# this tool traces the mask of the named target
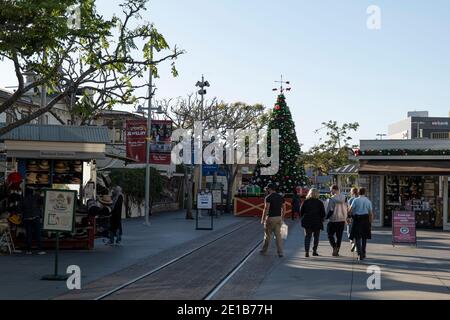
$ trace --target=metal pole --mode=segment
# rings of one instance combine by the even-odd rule
[[[54,274],[55,278],[58,277],[58,263],[59,245],[59,241],[60,233],[58,230],[56,233],[56,244],[55,257]]]
[[[199,189],[198,192],[200,192],[202,190],[202,162],[203,162],[203,146],[202,146],[203,141],[202,140],[203,137],[202,137],[202,133],[200,137],[200,141],[199,141],[199,149],[200,149],[200,170],[199,170],[199,185],[198,185],[198,188]],[[203,108],[204,108],[204,92],[202,91],[202,94],[201,94],[201,110],[200,110],[200,121],[202,122],[203,121]],[[202,75],[202,84],[204,84],[204,76]],[[203,90],[204,87],[203,87],[203,85],[202,85],[201,90]],[[202,123],[202,127],[203,127],[203,123]]]
[[[150,150],[151,128],[151,113],[152,101],[152,75],[151,66],[149,66],[149,87],[148,110],[147,128],[146,151],[146,173],[145,180],[146,178],[145,185],[145,203],[144,207],[145,211],[145,224],[150,227],[150,221],[149,217],[150,209]],[[153,48],[151,46],[151,51]]]

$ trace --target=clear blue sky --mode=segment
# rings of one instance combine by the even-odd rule
[[[450,108],[450,2],[446,0],[379,0],[375,1],[357,0],[336,1],[332,0],[271,0],[152,0],[144,18],[155,23],[171,44],[176,44],[188,52],[178,60],[179,77],[174,79],[169,74],[169,68],[161,68],[161,79],[157,80],[157,98],[176,97],[194,91],[194,85],[203,73],[211,85],[207,95],[231,102],[239,100],[249,103],[262,103],[271,108],[276,97],[271,90],[281,73],[292,82],[293,91],[287,95],[287,101],[292,111],[300,142],[308,148],[319,141],[314,132],[323,121],[334,120],[341,122],[357,121],[362,125],[354,140],[375,138],[377,133],[386,132],[388,124],[405,118],[408,110],[429,110],[431,116],[447,116]],[[372,4],[381,7],[382,27],[379,31],[367,30],[367,7]],[[99,11],[109,16],[117,9],[118,0],[97,0]],[[0,67],[0,86],[10,85],[15,80],[13,74],[4,75],[9,69],[3,63]]]

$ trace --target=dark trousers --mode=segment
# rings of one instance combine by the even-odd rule
[[[27,251],[31,251],[32,247],[33,234],[35,234],[35,238],[37,242],[38,250],[42,250],[41,235],[41,225],[40,220],[41,219],[37,218],[36,219],[28,220],[29,219],[24,220],[24,224],[26,232],[26,247]]]
[[[356,243],[357,251],[358,255],[364,258],[366,256],[366,252],[367,240],[366,238],[356,237],[355,241]]]
[[[328,233],[328,237],[330,244],[333,248],[340,248],[345,227],[345,222],[329,222],[327,228]]]
[[[313,249],[314,252],[317,251],[318,245],[319,245],[320,229],[305,229],[305,238],[304,242],[305,246],[305,252],[309,252],[310,248],[310,245],[312,236],[314,236],[314,240]]]

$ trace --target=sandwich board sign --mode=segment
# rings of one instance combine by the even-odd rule
[[[211,213],[213,205],[213,200],[212,193],[208,192],[202,192],[197,194],[197,200],[196,221],[196,230],[213,230],[214,226],[213,221],[213,216]],[[200,227],[199,224],[199,211],[201,211],[202,210],[208,210],[210,217],[210,226],[208,227]]]
[[[213,196],[213,203],[216,204],[221,204],[222,202],[222,190],[212,190]]]
[[[200,209],[212,209],[212,194],[210,193],[199,193],[197,197],[197,208]]]
[[[43,229],[47,231],[56,231],[56,244],[54,268],[54,274],[47,275],[42,278],[42,280],[61,281],[68,279],[68,275],[58,275],[58,264],[59,244],[60,232],[73,232],[75,223],[75,212],[77,197],[77,191],[69,190],[62,190],[53,189],[49,190],[45,190],[44,205],[44,218]]]
[[[392,241],[393,245],[398,244],[412,244],[417,246],[416,225],[416,217],[414,211],[394,211],[392,214]]]
[[[74,226],[75,208],[77,197],[77,192],[70,190],[45,190],[44,213],[44,220],[43,229],[47,231],[52,231],[73,232]]]

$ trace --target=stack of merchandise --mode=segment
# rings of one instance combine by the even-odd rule
[[[58,173],[66,173],[69,169],[69,168],[66,164],[65,162],[59,161],[57,163],[56,161],[55,168],[55,172]]]
[[[73,164],[73,170],[78,173],[81,173],[82,171],[82,162],[80,161],[74,161]]]

